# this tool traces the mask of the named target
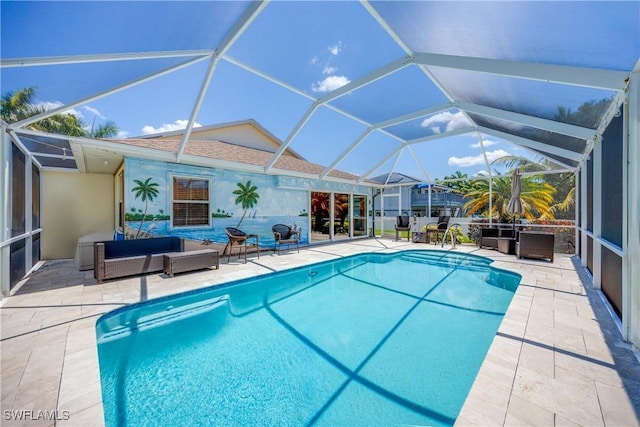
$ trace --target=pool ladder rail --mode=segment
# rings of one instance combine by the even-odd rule
[[[447,234],[449,234],[451,239],[452,245],[452,249],[456,249],[457,238],[459,230],[461,230],[461,226],[459,223],[449,224],[443,235],[441,245],[443,249],[445,244]],[[436,244],[438,243],[436,239]],[[437,235],[436,238],[437,240]]]

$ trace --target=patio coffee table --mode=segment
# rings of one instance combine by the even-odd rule
[[[207,249],[182,252],[173,252],[164,254],[163,261],[164,272],[173,278],[175,273],[187,272],[207,268],[214,265],[219,270],[219,254],[217,250]]]

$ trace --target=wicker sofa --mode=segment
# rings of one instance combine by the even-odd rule
[[[94,276],[98,283],[102,283],[106,279],[110,279],[134,275],[163,271],[163,257],[164,253],[184,252],[184,239],[177,237],[160,237],[158,238],[98,242],[94,243]]]

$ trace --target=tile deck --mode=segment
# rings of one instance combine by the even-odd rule
[[[491,250],[480,250],[474,246],[458,246],[457,251],[486,256],[494,260],[493,266],[520,273],[523,278],[457,420],[456,425],[626,425],[640,425],[640,365],[629,344],[625,343],[598,292],[591,287],[587,274],[575,257],[557,254],[554,263],[531,260],[523,260]],[[95,322],[100,315],[124,305],[149,299],[357,253],[374,251],[389,252],[406,249],[435,249],[433,245],[417,244],[381,239],[366,239],[323,246],[313,246],[279,255],[266,253],[244,264],[239,260],[221,261],[221,269],[182,274],[170,278],[162,273],[96,284],[92,271],[80,272],[73,260],[47,261],[31,274],[12,296],[4,297],[0,303],[1,403],[3,426],[102,426],[103,418],[96,343]]]

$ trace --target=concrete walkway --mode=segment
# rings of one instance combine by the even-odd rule
[[[620,333],[597,292],[591,288],[586,274],[573,257],[556,254],[555,263],[522,259],[489,250],[479,250],[474,246],[460,246],[457,250],[495,259],[494,266],[519,273],[523,278],[457,421],[458,425],[639,425],[640,403],[640,366],[629,345],[621,340]],[[100,315],[123,305],[266,273],[362,252],[391,252],[404,249],[435,249],[433,245],[367,239],[329,245],[310,247],[278,256],[270,253],[252,257],[248,263],[222,261],[220,270],[209,270],[168,277],[162,273],[96,284],[91,271],[81,273],[73,261],[51,261],[43,263],[12,296],[1,301],[1,405],[3,426],[30,425],[85,426],[104,425],[98,365],[95,323]]]

